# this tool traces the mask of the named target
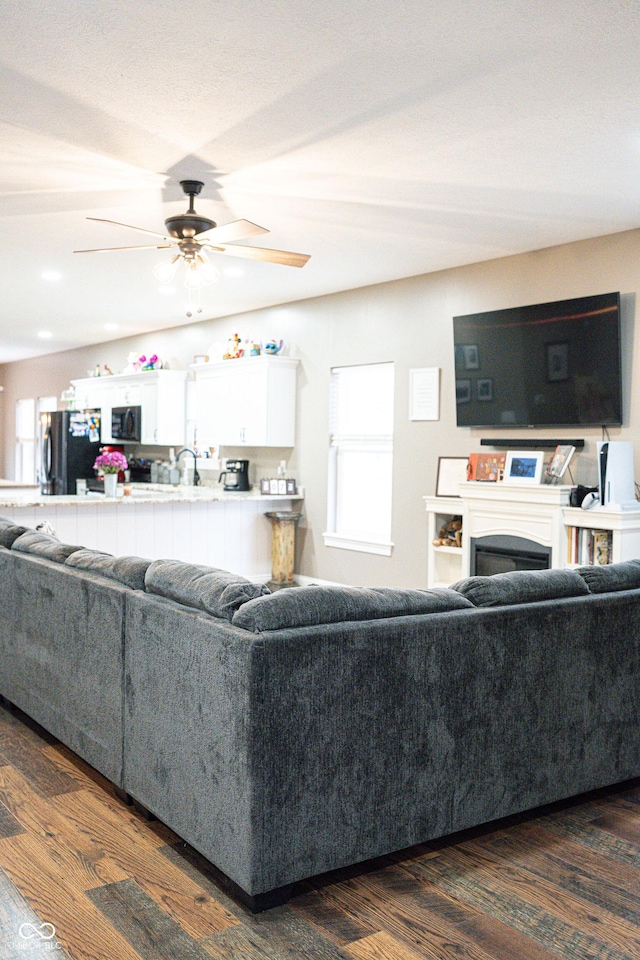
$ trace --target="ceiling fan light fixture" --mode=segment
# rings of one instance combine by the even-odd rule
[[[198,289],[204,286],[212,284],[218,280],[220,275],[218,269],[203,258],[199,256],[191,260],[185,261],[186,271],[184,285],[189,289]]]
[[[158,280],[162,283],[168,284],[172,282],[179,265],[181,258],[181,254],[177,254],[172,257],[159,263],[154,269],[154,274],[157,280]]]

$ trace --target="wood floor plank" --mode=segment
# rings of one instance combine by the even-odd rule
[[[593,826],[605,831],[636,846],[640,856],[640,823],[637,816],[633,820],[633,815],[627,811],[614,808],[612,811],[607,813],[593,821]]]
[[[517,829],[497,832],[473,841],[467,848],[490,852],[515,867],[525,869],[535,875],[549,880],[561,891],[567,891],[635,924],[640,917],[640,870],[622,865],[600,860],[595,874],[593,859],[581,845],[553,834],[534,823],[521,824]]]
[[[172,917],[195,939],[237,923],[238,919],[213,899],[198,885],[159,854],[156,846],[145,834],[144,822],[133,824],[127,807],[114,810],[86,790],[55,797],[51,801],[58,811],[73,822],[76,828],[91,838]]]
[[[354,942],[345,948],[348,955],[356,960],[422,960],[426,956],[422,951],[418,952],[398,940],[386,931],[380,931]],[[460,953],[455,955],[459,957]]]
[[[15,818],[7,807],[0,801],[0,838],[12,836],[24,832],[24,826]],[[4,768],[0,767],[0,770],[5,769],[13,769],[8,767]]]
[[[42,754],[83,789],[91,790],[97,795],[109,794],[112,790],[112,785],[110,781],[63,744],[56,741],[54,744],[46,744],[41,747]]]
[[[496,960],[465,934],[460,926],[467,916],[464,903],[456,904],[453,899],[443,897],[437,889],[429,889],[399,867],[390,867],[377,873],[371,873],[323,888],[322,893],[333,905],[339,905],[357,920],[373,923],[386,930],[392,937],[430,960],[447,960],[452,956],[463,957],[467,960]]]
[[[551,832],[572,840],[586,847],[594,853],[626,865],[634,867],[640,867],[640,852],[638,845],[616,836],[593,825],[593,820],[583,821],[581,817],[576,818],[573,812],[566,812],[564,817],[542,817],[536,822]],[[604,816],[605,811],[599,815]]]
[[[41,750],[36,750],[23,733],[14,729],[10,730],[0,730],[0,765],[10,764],[18,769],[32,785],[36,790],[46,797],[67,793],[78,789],[78,784],[63,771],[58,768]]]
[[[106,883],[128,879],[128,875],[96,844],[79,831],[46,800],[36,793],[19,771],[11,767],[0,767],[0,802],[6,805],[24,830],[28,831],[41,839],[73,882],[84,891]]]
[[[452,849],[447,856],[449,862],[467,870],[473,869],[475,876],[483,881],[489,881],[497,892],[513,892],[528,903],[555,916],[597,939],[606,927],[608,940],[622,951],[626,951],[633,955],[640,952],[640,938],[637,927],[611,912],[583,899],[568,890],[559,890],[550,878],[541,871],[535,876],[528,870],[519,870],[509,859],[496,855],[487,847],[483,848],[476,842],[472,841],[456,849]]]
[[[348,954],[308,924],[287,905],[279,907],[254,916],[246,914],[243,924],[228,929],[201,940],[201,945],[214,960],[349,960]]]
[[[39,929],[41,924],[40,918],[20,893],[4,871],[0,868],[0,957],[4,960],[29,960],[28,943],[20,933],[24,924],[31,924],[34,928]],[[67,955],[58,941],[54,938],[47,941],[46,957],[52,960],[68,960]],[[24,930],[28,935],[32,930]]]
[[[127,880],[117,883],[97,888],[88,893],[89,899],[134,948],[144,960],[209,960],[209,954],[151,899],[144,892],[134,880]]]
[[[48,743],[55,743],[58,741],[51,734],[38,724],[31,718],[16,707],[8,707],[5,702],[0,702],[0,727],[9,730],[17,730],[27,739],[39,746]]]
[[[640,953],[640,942],[636,928],[630,951],[619,947],[620,936],[615,936],[609,928],[598,930],[606,939],[595,936],[538,904],[535,890],[536,884],[530,884],[527,890],[533,897],[532,901],[523,897],[520,888],[517,894],[509,885],[501,884],[494,874],[466,863],[456,862],[455,851],[451,850],[441,857],[416,862],[406,867],[412,874],[424,877],[458,897],[467,900],[484,912],[510,925],[548,950],[576,960],[636,960]],[[563,900],[558,893],[556,908]]]
[[[57,938],[75,960],[142,960],[137,953],[87,898],[68,878],[42,842],[35,836],[24,834],[0,841],[0,864],[20,892],[36,912],[42,921],[54,924]]]
[[[356,920],[347,914],[345,910],[327,901],[320,890],[313,889],[295,896],[291,902],[291,907],[294,911],[316,927],[333,942],[339,946],[343,946],[356,941],[365,939],[375,933],[379,932],[380,928],[374,924]]]

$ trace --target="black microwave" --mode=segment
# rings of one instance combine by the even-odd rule
[[[127,407],[113,407],[111,413],[111,436],[113,440],[133,442],[141,442],[141,406],[129,406]]]

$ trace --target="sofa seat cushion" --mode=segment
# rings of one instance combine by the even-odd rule
[[[455,591],[443,589],[423,590],[384,588],[361,588],[345,586],[329,586],[311,585],[306,587],[285,589],[244,603],[233,617],[233,624],[253,632],[259,632],[348,621],[371,620],[417,614],[439,613],[474,606]]]
[[[33,530],[28,530],[15,539],[11,547],[12,550],[34,554],[59,563],[63,563],[73,553],[84,548],[76,545],[64,544],[55,537],[48,534]]]
[[[640,588],[640,560],[635,559],[606,565],[582,566],[575,571],[584,579],[592,593],[598,593],[613,592]]]
[[[576,571],[551,569],[531,571],[518,570],[485,577],[475,576],[464,579],[454,584],[451,589],[458,592],[467,598],[477,607],[487,607],[517,604],[579,596],[588,594],[590,590],[584,579]]]
[[[145,588],[147,592],[159,595],[188,606],[197,608],[217,617],[232,620],[234,613],[245,601],[271,593],[265,584],[252,582],[236,574],[203,565],[196,565],[174,560],[157,560],[150,564],[145,577]]]
[[[29,529],[27,527],[16,525],[11,521],[0,517],[0,546],[11,548],[14,541]]]
[[[87,570],[118,582],[132,589],[145,590],[145,574],[152,561],[134,556],[124,556],[116,557],[110,554],[88,549],[79,549],[66,559],[65,564],[82,570]]]

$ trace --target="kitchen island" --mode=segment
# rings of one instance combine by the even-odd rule
[[[61,541],[119,555],[135,555],[151,559],[173,558],[230,570],[251,579],[269,581],[271,574],[271,524],[265,516],[266,511],[299,509],[304,495],[263,495],[253,490],[245,492],[226,492],[213,487],[171,486],[139,483],[132,485],[132,495],[107,498],[99,493],[69,496],[47,496],[40,494],[37,487],[0,487],[0,515],[29,528],[47,520]]]

